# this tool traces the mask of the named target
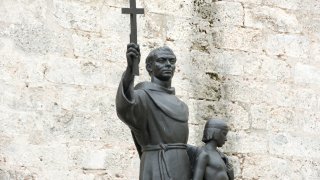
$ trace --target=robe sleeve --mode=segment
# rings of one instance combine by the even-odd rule
[[[133,83],[132,81],[128,89],[128,90],[132,99],[133,100],[130,100],[126,97],[123,86],[123,78],[122,78],[119,86],[118,89],[116,97],[116,109],[118,117],[126,124],[127,124],[132,131],[136,131],[143,128],[143,126],[146,118],[145,102],[144,97],[145,99],[144,91],[142,90],[133,90]]]

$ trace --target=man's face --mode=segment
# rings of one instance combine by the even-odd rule
[[[157,52],[154,57],[154,61],[152,64],[152,68],[151,66],[153,76],[154,76],[163,81],[167,81],[171,79],[173,77],[175,69],[176,58],[174,54],[173,54],[169,51],[163,51],[163,50]]]
[[[216,139],[217,145],[218,147],[222,147],[225,143],[227,140],[227,136],[228,130],[224,129],[221,129],[219,133],[218,134],[217,138]]]

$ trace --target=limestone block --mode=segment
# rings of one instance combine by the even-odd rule
[[[190,19],[183,18],[177,17],[171,17],[171,16],[167,18],[167,20],[165,28],[166,29],[165,36],[166,40],[175,44],[175,53],[179,53],[176,51],[179,51],[178,48],[181,49],[181,54],[184,54],[191,45],[190,43],[190,39],[185,37],[190,37],[192,33],[192,27],[190,24]],[[182,56],[177,56],[180,57]]]
[[[266,38],[265,42],[263,44],[263,48],[266,52],[267,54],[272,55],[284,55],[288,56],[293,57],[305,58],[309,52],[310,46],[310,41],[307,37],[299,35],[285,34],[269,34]]]
[[[19,1],[14,0],[10,1],[2,1],[0,5],[0,17],[1,21],[14,24],[20,24],[25,23],[32,24],[36,24],[44,20],[47,16],[47,12],[49,8],[48,2],[44,0],[26,1]]]
[[[259,71],[255,74],[251,74],[256,76],[262,78],[260,79],[265,79],[281,81],[287,81],[291,79],[292,77],[292,69],[291,65],[287,62],[280,59],[270,58],[266,56],[259,56],[256,61],[258,61],[257,63],[261,62],[259,69]],[[253,62],[249,62],[246,64],[250,64]],[[249,65],[249,71],[251,70]]]
[[[218,77],[216,73],[212,72],[204,72],[206,73],[202,73],[194,74],[192,80],[191,78],[192,90],[193,91],[198,93],[193,94],[193,97],[191,98],[199,99],[218,100],[221,98],[221,90],[220,77]]]
[[[212,42],[215,47],[220,48],[224,48],[229,49],[246,51],[253,52],[258,52],[262,51],[261,45],[264,41],[264,36],[262,32],[258,30],[245,28],[233,27],[227,26],[229,27],[224,28],[220,27],[221,28],[214,28],[213,31],[213,39],[216,40]]]
[[[85,156],[83,160],[82,167],[85,169],[107,169],[105,161],[107,154],[108,156],[107,152],[103,151],[92,151],[85,155]]]
[[[301,83],[316,84],[320,84],[320,68],[318,68],[314,66],[307,65],[307,64],[298,63],[295,65],[294,72],[294,79],[295,83]]]
[[[296,14],[297,18],[302,27],[304,32],[313,33],[317,33],[320,26],[320,22],[319,15],[315,14],[311,14],[307,12],[301,12]]]
[[[288,32],[297,33],[301,32],[301,27],[297,18],[294,13],[290,14],[285,11],[285,10],[277,8],[273,8],[265,6],[251,6],[253,7],[246,8],[245,11],[245,26],[262,29],[266,28],[279,32]]]
[[[314,89],[308,88],[297,88],[294,92],[294,96],[292,97],[293,101],[293,107],[295,107],[305,109],[312,109],[317,110],[318,108],[318,101],[319,91]]]
[[[54,102],[56,101],[57,95],[54,87],[47,87],[37,86],[33,87],[28,85],[29,84],[21,83],[17,83],[14,85],[7,83],[2,83],[0,86],[6,90],[3,94],[3,104],[4,106],[13,110],[19,110],[23,111],[34,110],[45,110],[54,109]]]
[[[244,69],[245,61],[247,57],[245,54],[246,53],[238,52],[240,53],[225,51],[221,51],[223,52],[215,53],[214,53],[213,57],[212,61],[213,59],[214,64],[212,68],[218,72],[222,74],[235,75],[243,75],[244,73]]]
[[[120,0],[122,1],[116,0],[110,0],[106,1],[103,1],[103,5],[104,5],[112,7],[118,7],[120,8],[125,7],[129,7],[129,2],[125,0]],[[137,7],[141,7],[141,1],[139,0],[137,2],[136,0]],[[92,1],[96,1],[94,0],[92,0]],[[89,0],[87,0],[89,1],[91,1]]]
[[[146,3],[145,1],[143,4],[143,6],[148,14],[150,13],[163,14],[167,14],[182,17],[191,17],[192,15],[193,10],[192,5],[193,1],[191,0],[182,1],[176,0],[172,0],[174,1],[171,1],[164,3],[160,1],[151,1]]]
[[[239,131],[233,132],[235,131],[230,131],[228,134],[228,140],[226,144],[224,145],[223,149],[228,153],[236,153],[234,152],[241,153],[267,153],[268,143],[267,134],[266,132],[252,131],[253,132],[247,131],[249,132],[243,131]]]
[[[110,111],[114,110],[115,101],[115,97],[110,95],[116,93],[114,89],[112,91],[110,88],[98,87],[91,87],[71,86],[64,86],[57,89],[58,97],[56,102],[55,100],[55,106],[65,110],[71,110],[69,111],[75,110],[80,112],[99,113],[106,114]]]
[[[89,59],[93,59],[101,61],[113,61],[113,62],[121,60],[125,60],[125,58],[126,44],[124,40],[121,44],[119,37],[115,37],[115,39],[107,38],[94,37],[84,35],[74,34],[72,36],[72,40],[74,44],[74,54],[76,57],[80,57]],[[116,44],[114,44],[109,42],[120,42]]]
[[[232,51],[212,49],[210,55],[203,53],[193,53],[192,57],[193,56],[197,59],[204,59],[201,61],[196,61],[192,64],[206,71],[214,71],[222,75],[230,75],[237,76],[252,77],[260,79],[276,80],[281,81],[287,80],[291,78],[291,67],[287,62],[262,55],[254,53],[250,53],[241,51]]]
[[[146,38],[158,38],[162,40],[164,40],[166,36],[166,31],[167,19],[165,15],[161,14],[150,14],[150,15],[145,17],[145,21],[143,25],[143,37]],[[175,20],[175,16],[170,18],[174,18]]]
[[[21,53],[15,50],[14,47],[13,41],[9,39],[2,39],[3,43],[4,43],[3,47],[0,51],[0,64],[1,68],[0,75],[0,79],[4,80],[6,82],[21,81],[19,82],[33,83],[40,84],[44,82],[43,73],[43,69],[44,71],[42,64],[43,63],[42,59],[35,56],[30,56],[26,57]]]
[[[269,137],[269,152],[272,154],[276,155],[291,156],[303,158],[307,157],[310,158],[319,158],[319,153],[317,153],[318,149],[319,151],[320,143],[317,137],[315,136],[302,136],[302,134],[284,133],[271,133]]]
[[[53,12],[55,19],[62,27],[67,28],[77,29],[85,31],[92,31],[96,32],[100,30],[100,26],[99,28],[98,23],[99,8],[95,6],[93,6],[86,4],[82,4],[78,2],[66,2],[59,0],[54,0],[53,3]]]
[[[21,23],[22,19],[23,18],[19,18],[24,14],[22,13],[24,10],[23,5],[20,3],[12,1],[1,1],[0,8],[0,15],[1,21],[4,21],[12,23]]]
[[[294,99],[293,95],[294,93],[290,85],[277,83],[271,83],[263,86],[263,90],[262,99],[264,99],[264,101],[270,104],[274,104],[280,106],[289,107],[293,105],[294,103]]]
[[[245,179],[261,179],[265,180],[272,179],[301,179],[304,177],[300,175],[300,170],[297,170],[297,165],[295,165],[289,160],[284,158],[278,157],[259,155],[255,155],[253,156],[249,156],[244,158],[242,177]]]
[[[211,34],[207,35],[206,32],[202,32],[202,30],[198,30],[202,33],[196,33],[192,34],[191,44],[192,43],[191,49],[194,51],[198,51],[204,53],[210,54],[210,50],[214,47],[214,44],[210,42],[213,42],[213,36]]]
[[[300,122],[301,126],[300,127],[300,131],[310,134],[317,135],[320,130],[320,120],[319,122],[320,117],[320,113],[316,112],[314,112],[311,110],[303,110],[299,109],[301,110],[295,110],[293,120],[296,121]]]
[[[69,56],[71,54],[72,50],[70,41],[68,37],[70,34],[65,31],[57,31],[49,27],[45,24],[38,24],[40,23],[34,25],[30,24],[12,25],[9,31],[10,31],[8,36],[14,40],[15,46],[27,53],[31,53],[46,54],[51,53]]]
[[[114,47],[108,50],[109,53],[116,53],[114,52],[109,52],[116,48],[119,52],[119,50],[117,46],[121,45],[126,48],[126,44],[129,43],[130,27],[130,15],[126,14],[121,14],[121,8],[116,6],[109,6],[105,5],[101,7],[101,15],[98,22],[100,27],[101,27],[101,31],[100,33],[103,37],[107,39],[107,43],[108,43]],[[141,31],[145,23],[146,19],[144,15],[138,15],[137,18],[137,26],[138,34],[137,39],[138,37],[138,42],[140,42],[144,32],[146,31]],[[129,1],[120,1],[125,4],[129,5]],[[103,3],[109,3],[109,1],[107,1]],[[126,7],[127,6],[122,6],[122,7]],[[125,53],[125,49],[124,47],[124,51]],[[110,42],[115,42],[113,43]]]
[[[242,6],[241,3],[233,2],[220,1],[212,3],[212,2],[199,1],[194,3],[195,7],[196,16],[200,18],[205,19],[209,22],[211,27],[215,26],[219,26],[234,25],[241,26],[243,25],[243,21],[244,11]]]
[[[240,2],[244,4],[244,5],[251,4],[260,4],[264,1],[262,0],[224,0],[227,1],[236,2]]]
[[[33,172],[32,172],[28,169],[24,167],[14,168],[8,169],[10,168],[5,167],[2,169],[0,169],[0,179],[3,180],[21,179],[26,180],[31,180],[39,178],[39,175]]]
[[[289,9],[297,10],[302,2],[298,0],[286,1],[288,0],[278,0],[280,1],[272,0],[268,1],[266,0],[262,0],[263,4],[270,6],[274,6],[282,8]]]
[[[206,52],[200,51],[197,49],[192,49],[190,56],[191,56],[190,64],[190,68],[189,71],[193,71],[200,70],[200,69],[206,72],[214,71],[213,70],[216,64],[211,60],[214,58],[211,54]],[[213,54],[217,54],[219,53],[218,51],[214,51],[214,49],[211,50],[213,50],[212,52]]]
[[[295,0],[289,0],[291,1],[285,0],[263,0],[263,4],[270,6],[274,6],[286,9],[297,10],[301,10],[318,13],[319,14],[317,10],[318,10],[320,6],[320,2],[319,4],[318,0],[308,0],[301,2],[303,1]]]
[[[98,113],[84,113],[68,111],[65,111],[65,113],[58,114],[54,116],[50,119],[50,124],[52,124],[50,127],[50,131],[52,135],[59,136],[65,136],[72,139],[93,140],[98,140],[101,138],[103,131],[98,127],[104,125],[104,123],[99,121],[105,118],[104,117]]]
[[[320,42],[319,44],[320,40],[320,34],[318,34],[317,40],[313,41],[313,44],[312,42],[310,49],[311,47],[310,52],[310,57],[312,65],[318,66],[320,62]]]
[[[188,104],[189,108],[189,123],[202,126],[204,127],[205,122],[210,119],[215,118],[226,118],[226,112],[227,114],[226,102],[222,101],[208,101],[204,99],[202,100],[190,100]]]
[[[121,77],[123,67],[116,66],[112,63],[105,63],[96,61],[80,59],[74,59],[59,57],[50,56],[44,65],[45,67],[45,79],[50,82],[57,83],[79,85],[98,85],[116,87]]]
[[[26,136],[19,135],[19,139],[17,139],[12,143],[8,146],[2,149],[2,153],[7,156],[7,166],[14,166],[33,167],[37,167],[41,166],[47,169],[53,169],[62,170],[67,169],[69,165],[68,163],[66,146],[57,144],[44,146],[35,145],[31,145],[27,143]]]
[[[249,129],[250,125],[249,116],[248,111],[246,105],[239,103],[233,103],[227,102],[225,105],[226,112],[226,116],[225,118],[227,119],[228,125],[231,129],[235,129],[237,130],[241,129],[241,130],[245,129]]]
[[[238,101],[248,103],[263,103],[274,104],[280,106],[289,107],[287,106],[292,106],[294,101],[294,96],[293,98],[294,93],[290,86],[288,85],[277,83],[261,83],[256,81],[236,80],[230,80],[230,82],[224,84],[222,88],[223,90],[223,97],[231,101]]]
[[[224,94],[223,98],[225,98],[230,101],[238,101],[247,103],[254,102],[263,102],[263,100],[262,98],[264,97],[263,90],[260,84],[252,83],[249,85],[248,83],[230,82],[225,84],[224,84],[222,88],[224,93],[222,94]],[[250,92],[250,96],[246,96],[248,92]]]
[[[269,115],[271,108],[269,107],[264,107],[267,106],[263,104],[261,105],[252,105],[250,108],[250,115],[252,123],[252,128],[257,129],[266,129],[268,122],[270,119],[270,113]]]
[[[270,131],[281,131],[292,132],[299,131],[302,125],[301,121],[297,119],[294,118],[294,112],[291,108],[283,107],[272,106],[264,104],[259,104],[257,105],[252,105],[250,108],[250,116],[252,120],[252,128],[257,129],[264,129]],[[288,124],[290,124],[290,127],[288,127]]]

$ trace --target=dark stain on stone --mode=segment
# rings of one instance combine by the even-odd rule
[[[205,74],[209,76],[211,80],[212,79],[218,81],[222,80],[220,79],[218,74],[213,72],[206,72]]]

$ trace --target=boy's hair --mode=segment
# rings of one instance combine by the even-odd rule
[[[213,139],[215,134],[219,133],[221,129],[222,130],[229,130],[227,125],[225,121],[218,119],[211,119],[206,122],[203,134],[202,142],[206,143]]]

